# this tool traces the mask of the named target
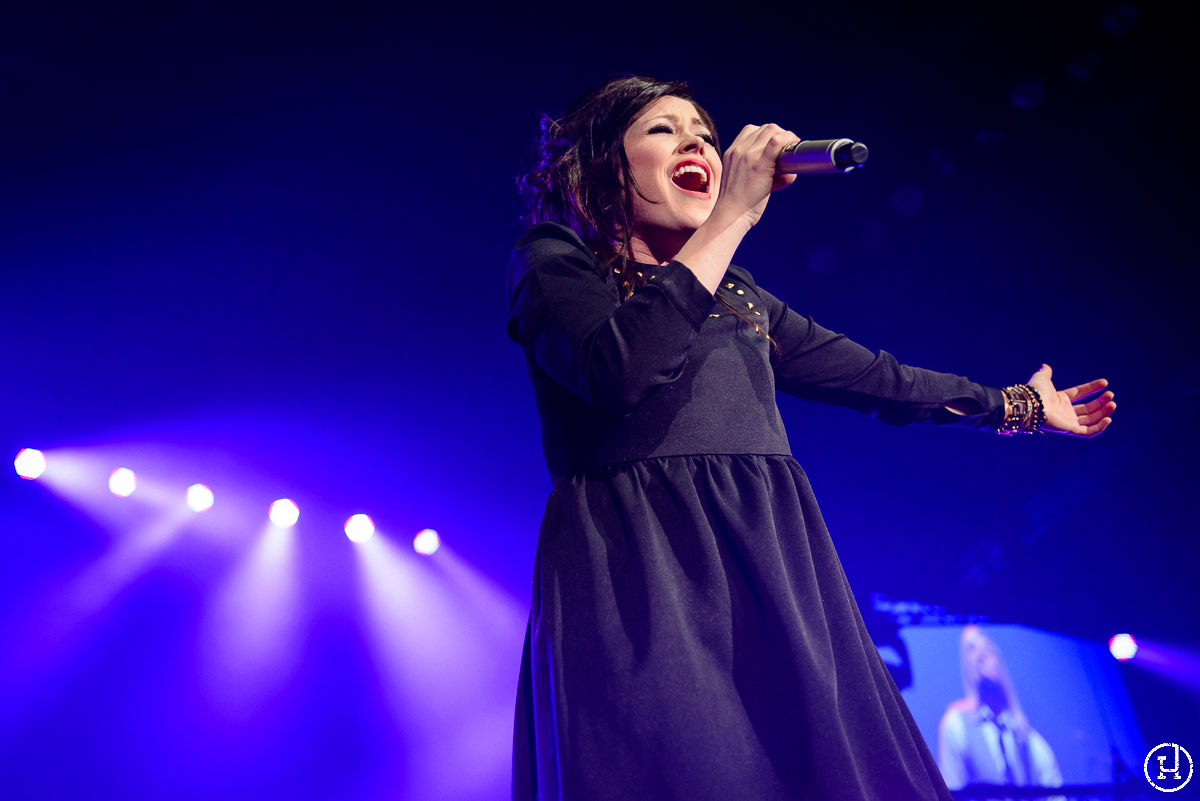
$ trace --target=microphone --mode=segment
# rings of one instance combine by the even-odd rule
[[[846,138],[828,140],[807,140],[792,143],[784,147],[777,161],[777,174],[808,174],[849,172],[865,163],[868,157],[868,149],[865,145]]]

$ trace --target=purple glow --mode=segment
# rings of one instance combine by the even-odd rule
[[[137,477],[133,470],[126,468],[116,468],[110,475],[108,482],[109,488],[113,495],[120,497],[128,497],[137,489]]]
[[[293,501],[289,499],[282,499],[274,501],[270,506],[268,515],[271,521],[274,525],[280,528],[289,528],[295,525],[298,520],[299,514],[299,510],[297,504]]]
[[[429,556],[437,552],[441,544],[439,535],[434,529],[423,529],[415,536],[413,544],[414,550],[418,553],[425,556]]]
[[[199,634],[200,676],[205,697],[213,711],[226,720],[248,721],[287,688],[288,681],[301,661],[301,599],[298,588],[294,554],[296,540],[277,525],[266,525],[233,570],[210,596],[202,617]]]
[[[140,575],[177,539],[181,529],[190,517],[189,512],[176,505],[174,509],[154,513],[139,526],[123,533],[110,550],[101,557],[90,562],[77,577],[71,590],[67,595],[80,610],[95,611],[111,601],[119,592],[130,584]]]
[[[146,520],[141,516],[154,493],[147,493],[144,485],[137,486],[137,503],[114,503],[109,483],[112,478],[112,464],[138,463],[142,469],[149,469],[144,454],[116,448],[63,447],[54,449],[48,456],[46,471],[39,480],[50,490],[103,525],[110,532],[114,533],[145,524]],[[170,502],[179,507],[177,488]],[[169,502],[163,509],[169,508]]]
[[[1126,661],[1133,658],[1136,654],[1138,650],[1138,645],[1135,639],[1130,634],[1122,633],[1112,637],[1109,642],[1109,651],[1118,661]]]
[[[18,453],[14,460],[14,466],[17,473],[21,478],[32,480],[42,475],[46,467],[46,460],[41,451],[30,448],[25,448]]]
[[[1192,648],[1164,642],[1144,641],[1138,644],[1138,652],[1135,664],[1144,669],[1148,669],[1184,686],[1191,688],[1193,692],[1200,692],[1200,653]]]
[[[420,721],[421,737],[410,744],[412,756],[395,796],[399,798],[500,798],[511,771],[511,686],[515,682],[527,612],[516,602],[447,551],[439,560],[424,561],[382,537],[377,537],[353,550],[360,572],[364,617],[368,627],[369,644],[380,669],[382,699],[395,717]]]

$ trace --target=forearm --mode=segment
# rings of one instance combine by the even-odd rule
[[[774,365],[777,388],[786,393],[810,400],[850,407],[896,425],[927,421],[937,424],[984,428],[990,425],[995,412],[1003,407],[1003,397],[999,390],[974,383],[963,377],[904,365],[884,351],[871,351],[841,335],[817,325],[812,319],[793,312],[775,297],[755,286],[750,289],[756,307],[770,322],[770,333],[778,344]]]
[[[741,241],[752,226],[743,215],[730,216],[721,213],[721,209],[716,209],[707,221],[699,227],[676,256],[676,260],[687,266],[706,289],[715,294],[718,287]]]

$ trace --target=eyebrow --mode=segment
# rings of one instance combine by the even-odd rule
[[[680,122],[680,116],[673,114],[660,114],[648,119],[647,122],[660,119],[666,119],[677,123]],[[707,128],[712,127],[698,117],[692,118],[692,123]]]

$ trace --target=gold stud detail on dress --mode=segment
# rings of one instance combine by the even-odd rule
[[[753,309],[754,304],[750,302],[747,303],[747,308],[749,309]]]
[[[651,275],[650,278],[650,280],[654,280],[656,277],[656,275]]]
[[[757,311],[754,311],[753,314],[757,316],[761,316],[761,313]]]
[[[741,295],[745,295],[744,290],[738,289],[737,291],[736,289],[736,294]]]
[[[644,274],[640,271],[638,271],[637,274],[640,277],[644,276],[642,275]]]
[[[708,316],[711,318],[716,318],[720,316],[719,314],[715,313],[710,313]]]
[[[734,288],[735,284],[731,282],[724,284],[725,288],[731,289]]]

